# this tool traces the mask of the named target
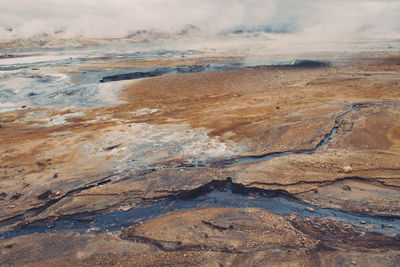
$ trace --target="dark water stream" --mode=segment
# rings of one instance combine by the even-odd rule
[[[79,232],[94,232],[117,231],[134,224],[147,221],[168,213],[197,208],[212,207],[221,207],[244,208],[248,207],[265,209],[275,214],[284,215],[295,213],[301,216],[320,217],[329,217],[334,218],[344,223],[352,225],[360,230],[381,233],[400,233],[400,218],[387,216],[371,216],[351,213],[318,207],[300,202],[293,198],[283,192],[263,190],[254,188],[248,188],[228,181],[216,181],[193,191],[184,192],[175,196],[159,200],[145,201],[127,210],[117,210],[106,212],[95,212],[63,217],[53,221],[38,222],[29,224],[10,231],[1,233],[0,239],[7,239],[12,237],[34,233],[40,233],[64,230]]]
[[[322,208],[304,203],[281,191],[272,191],[246,187],[228,181],[215,181],[194,190],[180,193],[164,199],[144,201],[128,210],[116,210],[104,212],[95,212],[62,217],[56,220],[31,223],[10,231],[0,233],[0,240],[27,234],[49,232],[64,230],[79,232],[93,232],[116,231],[134,224],[147,221],[168,213],[203,207],[221,207],[244,208],[248,207],[261,208],[280,215],[295,213],[301,216],[324,217],[330,217],[349,224],[366,231],[381,233],[393,233],[400,234],[400,218],[395,216],[379,216],[349,213],[332,209]],[[259,156],[242,157],[212,164],[211,167],[228,167],[236,165],[259,162],[293,154],[314,154],[324,147],[337,132],[340,122],[345,115],[367,106],[398,106],[398,104],[356,103],[336,117],[333,128],[318,144],[313,150],[275,153]]]
[[[326,217],[331,217],[343,222],[351,224],[363,230],[381,233],[400,233],[400,218],[396,217],[374,216],[355,214],[329,209],[319,208],[299,201],[283,192],[262,190],[254,188],[247,188],[229,181],[211,183],[198,189],[163,199],[150,201],[144,201],[128,210],[116,210],[104,212],[95,212],[61,217],[55,220],[31,223],[12,230],[0,233],[0,239],[5,239],[26,234],[50,232],[64,230],[79,232],[93,232],[116,231],[133,224],[147,221],[168,213],[203,207],[223,207],[244,208],[248,207],[261,208],[280,215],[295,213],[301,216]],[[82,86],[92,87],[100,81],[107,82],[172,74],[239,69],[247,66],[243,62],[234,64],[226,64],[190,65],[168,68],[140,69],[136,68],[79,72],[72,78],[77,78],[81,82],[78,86],[72,85],[67,81],[39,76],[32,76],[35,70],[19,73],[21,81],[29,80],[26,91],[21,89],[25,95],[18,96],[15,92],[10,91],[9,95],[0,96],[4,102],[16,102],[29,96],[32,106],[40,106],[52,104],[61,106],[73,103],[83,103],[98,91],[85,91]],[[350,106],[336,117],[332,128],[313,149],[302,151],[292,151],[272,153],[259,156],[252,156],[242,157],[216,162],[177,166],[173,167],[185,167],[204,166],[222,168],[238,165],[265,161],[273,158],[297,154],[314,154],[324,147],[338,132],[339,124],[344,116],[365,106],[377,105],[398,106],[398,104],[386,104],[361,103]],[[279,67],[297,67],[301,68],[328,67],[327,63],[303,60],[289,64],[285,62]],[[7,71],[37,67],[54,67],[54,63],[43,62],[42,63],[13,66],[2,66],[0,70]],[[67,66],[77,64],[80,60],[71,58],[65,61],[59,62],[60,66]],[[9,87],[8,83],[16,78],[12,76],[3,77],[5,89]],[[58,92],[49,91],[49,88],[60,88],[54,85],[62,85],[62,91]],[[30,95],[32,85],[35,80],[36,89],[34,94]],[[65,102],[67,97],[71,98],[70,102]],[[103,105],[97,102],[92,105]],[[74,94],[68,92],[80,92]]]

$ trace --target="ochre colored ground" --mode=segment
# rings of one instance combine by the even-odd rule
[[[264,189],[283,190],[304,201],[319,206],[361,213],[398,216],[400,211],[400,105],[400,54],[371,53],[354,56],[346,63],[324,68],[250,67],[238,70],[173,75],[133,81],[125,87],[120,96],[124,103],[111,107],[59,110],[29,109],[4,113],[0,117],[0,192],[2,192],[0,214],[2,222],[15,218],[25,222],[83,212],[112,209],[130,200],[139,203],[145,198],[156,198],[182,190],[192,190],[212,181],[229,177],[236,183]],[[340,256],[347,264],[385,261],[387,266],[398,261],[398,241],[392,237],[370,236],[352,232],[357,241],[349,245],[335,239],[332,251],[326,247],[331,237],[321,233],[318,222],[300,223],[295,219],[271,215],[264,211],[250,210],[211,210],[204,213],[195,210],[179,215],[171,214],[130,229],[126,238],[107,234],[74,236],[71,248],[65,255],[65,265],[105,263],[110,264],[162,263],[198,265],[228,262],[232,264],[262,264],[264,259],[277,259],[276,264],[309,264],[340,264]],[[210,220],[225,213],[245,213],[248,218],[264,214],[269,219],[252,226],[238,215],[229,215],[239,231],[208,242],[203,235],[216,235],[195,227],[202,220]],[[217,162],[246,155],[259,155],[273,152],[288,152],[293,154],[257,163],[226,167],[176,167],[190,159],[201,159],[206,162]],[[0,264],[9,264],[19,251],[31,249],[23,246],[25,236],[0,242],[5,259]],[[80,112],[85,114],[65,119],[68,124],[52,125],[42,119],[26,121],[26,117],[43,111],[49,117]],[[141,255],[131,255],[126,251],[118,250],[113,254],[106,254],[107,248],[98,247],[108,239],[120,248],[126,245],[133,249],[140,249]],[[335,125],[335,119],[338,124],[338,133],[317,153],[306,155],[298,152],[314,149]],[[142,67],[193,64],[192,60],[178,60],[174,62],[163,61],[124,63]],[[36,235],[32,237],[45,249],[50,249],[52,240],[63,233]],[[32,256],[32,261],[17,261],[16,263],[56,264],[61,258]],[[121,68],[120,64],[99,65],[89,62],[82,68]],[[100,182],[111,176],[116,182],[85,188],[88,184]],[[42,207],[51,199],[60,199],[57,203],[41,211],[33,209]],[[176,242],[184,246],[193,245],[204,249],[182,250],[176,247]],[[87,243],[85,254],[80,258],[73,251]],[[182,229],[178,225],[190,226],[181,237],[176,238]],[[15,225],[2,225],[1,230],[12,229]],[[241,235],[252,239],[244,245]],[[259,230],[268,236],[260,241]],[[38,197],[48,190],[52,192],[46,197]],[[209,62],[214,59],[206,58],[195,62]],[[181,224],[167,224],[179,218]],[[360,103],[355,110],[349,111],[355,103]],[[382,248],[371,246],[375,242],[381,244]],[[152,172],[141,172],[148,168],[155,168]],[[368,257],[363,257],[362,249],[368,252]],[[228,58],[224,62],[236,60]],[[278,238],[284,236],[285,242]]]

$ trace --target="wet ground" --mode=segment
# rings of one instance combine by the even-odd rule
[[[167,50],[157,46],[147,48],[142,44],[112,43],[70,48],[17,48],[1,50],[0,69],[0,229],[1,265],[128,265],[256,265],[397,266],[400,255],[400,133],[400,55],[391,49],[360,45],[350,53],[314,53],[270,55],[256,58],[229,51],[217,56],[207,50]]]

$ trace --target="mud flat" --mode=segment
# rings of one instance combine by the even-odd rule
[[[95,264],[151,266],[158,265],[198,265],[221,266],[237,265],[352,266],[397,266],[400,257],[400,54],[385,52],[370,52],[347,55],[344,61],[318,61],[298,60],[291,64],[247,67],[235,58],[173,59],[168,61],[146,60],[108,64],[107,69],[112,75],[106,76],[109,86],[119,87],[118,101],[111,105],[60,108],[26,107],[0,113],[0,229],[1,265],[41,266],[45,265],[90,266]],[[88,77],[88,70],[101,68],[101,64],[88,65],[88,60],[78,67],[38,66],[61,74]],[[121,65],[139,68],[174,68],[176,74],[144,75],[139,71],[121,77]],[[195,66],[234,66],[226,70],[214,70]],[[121,78],[136,78],[136,81],[112,82]]]

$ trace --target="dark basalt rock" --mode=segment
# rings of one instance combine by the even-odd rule
[[[15,200],[19,199],[22,195],[23,194],[18,193],[14,194],[12,197],[11,195],[11,199]]]
[[[43,193],[37,197],[39,200],[45,200],[49,198],[52,194],[52,191],[51,190],[47,190],[47,191]]]
[[[117,144],[117,145],[110,146],[105,148],[103,148],[103,150],[108,151],[110,151],[114,149],[119,147],[120,145],[121,147],[121,144]]]
[[[5,198],[7,195],[7,193],[3,192],[1,193],[0,194],[0,200],[6,199]]]
[[[30,94],[29,92],[27,96],[30,97],[36,96],[39,94],[32,92],[30,92]]]

